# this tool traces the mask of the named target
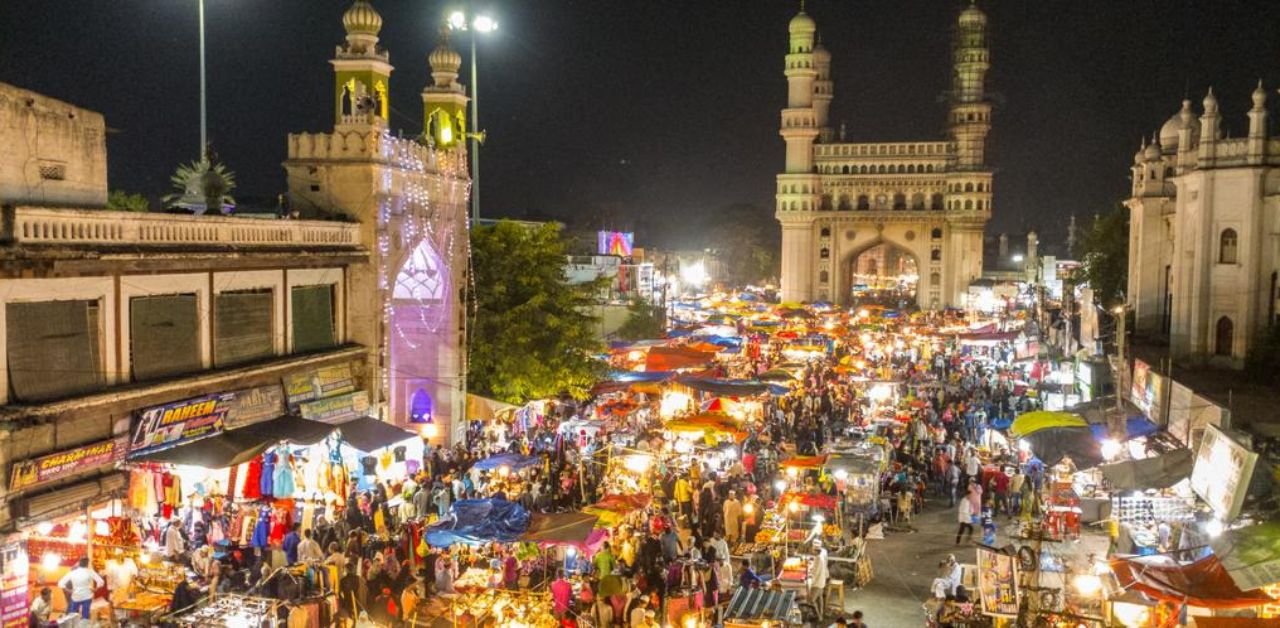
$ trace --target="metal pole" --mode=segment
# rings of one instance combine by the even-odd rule
[[[478,118],[478,86],[476,32],[473,28],[470,34],[471,58],[471,106],[472,110],[471,125],[472,150],[470,155],[471,159],[471,187],[472,221],[473,225],[480,220],[479,185],[480,174],[479,169],[479,152],[480,148]]]
[[[204,53],[204,0],[198,0],[200,15],[200,159],[206,158],[209,145],[209,131],[207,95],[205,84]]]
[[[1125,356],[1126,316],[1127,312],[1124,306],[1120,306],[1118,314],[1117,329],[1117,352],[1119,357],[1116,397],[1116,404],[1117,410],[1123,413],[1123,405],[1122,400],[1125,393],[1124,382],[1127,369],[1127,363]]]

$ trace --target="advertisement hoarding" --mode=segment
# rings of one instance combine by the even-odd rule
[[[1239,515],[1257,459],[1258,455],[1231,438],[1217,426],[1209,425],[1205,429],[1199,445],[1190,480],[1192,490],[1207,503],[1221,520],[1229,522]]]
[[[63,451],[49,454],[30,460],[13,463],[10,469],[10,478],[9,491],[15,491],[27,489],[122,460],[128,446],[128,437],[123,436],[116,438],[77,447]]]
[[[356,391],[356,384],[350,363],[344,363],[320,368],[287,376],[283,379],[287,404],[290,409],[297,409],[301,403],[318,399],[350,393]]]

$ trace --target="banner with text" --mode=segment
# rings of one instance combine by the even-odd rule
[[[269,385],[235,391],[221,401],[225,405],[224,428],[230,430],[277,418],[285,413],[284,393],[281,385]]]
[[[1015,557],[979,546],[977,550],[978,576],[982,613],[989,615],[1011,617],[1017,617],[1019,607],[1017,569]]]
[[[368,415],[370,407],[369,394],[365,391],[357,391],[350,393],[316,400],[303,403],[299,407],[302,418],[331,424],[336,424]]]
[[[1221,520],[1230,522],[1239,515],[1259,455],[1234,440],[1218,427],[1210,425],[1206,427],[1199,445],[1190,480],[1192,490],[1204,500]]]
[[[287,376],[283,380],[288,407],[292,410],[299,408],[302,403],[319,399],[355,392],[356,384],[350,362],[338,365],[324,367]]]
[[[218,434],[223,430],[225,416],[229,408],[225,401],[232,393],[222,393],[203,396],[145,409],[139,413],[130,445],[130,455],[135,455]]]
[[[90,444],[42,456],[31,460],[16,462],[11,466],[9,488],[11,492],[30,488],[119,461],[124,457],[128,444],[128,437],[121,437]]]
[[[21,536],[16,534],[0,540],[0,624],[5,628],[26,628],[30,625],[28,583],[30,573],[26,540]]]

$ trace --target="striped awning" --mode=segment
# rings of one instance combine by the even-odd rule
[[[739,587],[731,598],[725,619],[737,621],[787,621],[795,607],[796,591],[776,591]]]

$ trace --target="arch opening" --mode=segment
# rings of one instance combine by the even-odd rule
[[[852,256],[847,260],[845,274],[848,278],[846,294],[851,306],[878,305],[899,309],[903,309],[915,306],[917,302],[919,275],[919,265],[914,255],[906,249],[890,242],[881,241]]]

